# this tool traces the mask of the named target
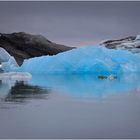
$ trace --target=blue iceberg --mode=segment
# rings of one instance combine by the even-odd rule
[[[116,49],[118,50],[112,49],[108,49],[104,47],[98,46],[86,46],[88,47],[83,47],[75,49],[55,55],[51,56],[44,56],[32,58],[24,61],[23,65],[19,68],[16,70],[19,71],[29,72],[32,74],[91,74],[100,75],[98,74],[108,75],[112,74],[119,75],[123,73],[136,72],[140,72],[140,54],[135,54],[130,52],[126,50]]]

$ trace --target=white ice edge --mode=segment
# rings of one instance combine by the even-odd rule
[[[32,76],[30,73],[26,72],[8,72],[4,73],[0,73],[0,80],[29,80],[33,77]]]

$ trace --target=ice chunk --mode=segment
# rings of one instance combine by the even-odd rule
[[[15,61],[14,57],[11,56],[7,62],[2,62],[1,65],[1,69],[6,72],[8,72],[16,70],[16,69],[18,66],[17,62]]]
[[[10,58],[10,56],[8,52],[6,51],[4,50],[6,49],[0,48],[0,62],[7,62]]]
[[[0,73],[0,80],[20,80],[18,81],[24,80],[28,80],[32,78],[31,74],[26,72],[9,72],[5,73]]]
[[[140,40],[140,35],[137,35],[135,40]]]
[[[75,49],[52,56],[45,56],[28,59],[29,60],[24,61],[23,65],[20,67],[18,71],[25,71],[29,72],[33,74],[70,74],[74,73],[79,74],[92,73],[97,75],[99,74],[108,75],[113,74],[117,75],[122,73],[131,72],[140,72],[140,56],[136,54],[134,54],[126,50],[120,50],[122,49],[115,50],[97,46],[98,47],[93,46],[89,46],[87,47],[83,47]]]
[[[7,72],[9,71],[13,71],[14,69],[18,67],[18,65],[16,61],[13,56],[9,56],[11,55],[5,50],[6,49],[0,48],[0,69]]]

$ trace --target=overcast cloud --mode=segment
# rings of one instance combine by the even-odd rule
[[[120,2],[122,1],[114,2],[97,2],[93,1],[87,2],[63,2],[65,1],[59,2],[27,2],[0,2],[0,32],[10,33],[13,32],[18,32],[22,31],[31,33],[36,34],[41,34],[43,35],[52,41],[63,44],[74,46],[80,46],[94,44],[101,42],[102,40],[119,38],[131,35],[135,35],[140,34],[140,2]]]

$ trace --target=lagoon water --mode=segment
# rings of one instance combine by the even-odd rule
[[[94,75],[73,75],[69,74],[61,75],[33,75],[32,80],[28,81],[6,81],[4,80],[0,81],[0,138],[46,138],[73,138],[71,139],[80,138],[140,138],[140,73],[130,73],[129,74],[123,75],[114,80],[104,79],[99,79]]]

